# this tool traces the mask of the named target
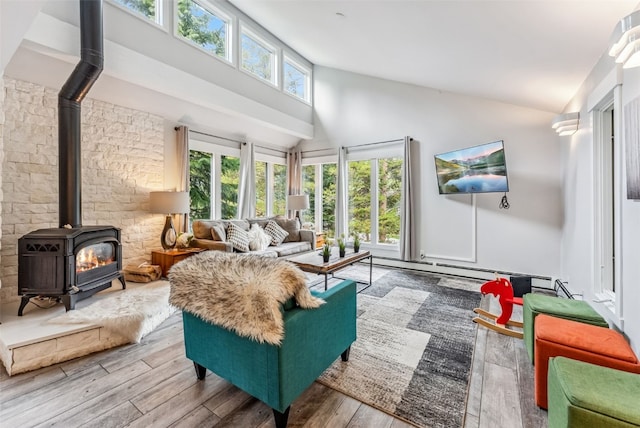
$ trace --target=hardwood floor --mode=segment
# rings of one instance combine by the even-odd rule
[[[56,426],[71,427],[254,427],[265,428],[274,426],[271,409],[208,371],[206,381],[197,381],[192,363],[184,357],[181,316],[177,313],[137,344],[124,346],[9,378],[3,368],[0,374],[0,424],[3,428]],[[533,370],[522,341],[478,327],[465,427],[519,427],[534,428],[547,426],[546,412],[536,407],[533,400]],[[410,427],[406,423],[315,382],[293,403],[288,427],[360,427],[391,428]]]

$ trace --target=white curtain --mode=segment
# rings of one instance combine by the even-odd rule
[[[302,153],[299,146],[290,151],[288,154],[288,195],[298,195],[302,194]],[[295,212],[291,210],[287,210],[287,217],[293,217]]]
[[[405,137],[404,139],[402,177],[401,207],[400,214],[401,218],[400,231],[400,256],[403,261],[411,261],[416,259],[416,243],[417,241],[415,225],[415,201],[413,191],[411,163],[412,159],[412,137]]]
[[[187,126],[178,126],[176,129],[176,154],[178,166],[178,182],[176,191],[185,191],[189,192],[190,188],[189,137],[189,130]],[[188,232],[189,222],[189,212],[183,215],[180,215],[177,227],[178,232]]]
[[[253,143],[248,142],[241,145],[240,154],[240,163],[237,218],[250,218],[255,217],[255,156]]]
[[[346,151],[346,147],[340,147],[338,151],[337,178],[336,191],[335,226],[335,236],[339,237],[343,232],[346,236],[347,230],[348,208],[347,171]]]

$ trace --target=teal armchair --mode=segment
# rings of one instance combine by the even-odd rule
[[[348,360],[350,347],[356,338],[356,285],[354,281],[346,280],[326,291],[313,294],[325,300],[325,304],[315,309],[303,309],[299,307],[283,308],[285,334],[281,347],[259,342],[238,335],[231,331],[207,322],[183,310],[183,319],[186,356],[193,361],[198,379],[203,380],[208,369],[273,408],[277,428],[286,427],[290,406],[293,401],[307,388],[341,355],[344,362]]]

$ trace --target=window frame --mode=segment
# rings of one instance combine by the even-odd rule
[[[189,151],[195,151],[211,153],[212,157],[211,167],[212,169],[212,186],[211,193],[212,197],[211,206],[210,219],[221,219],[222,215],[222,205],[219,196],[222,190],[221,175],[221,156],[227,156],[240,158],[240,149],[218,144],[195,139],[191,135],[189,143]]]
[[[275,44],[269,41],[257,31],[245,22],[240,21],[238,28],[238,36],[237,49],[238,53],[237,58],[237,69],[246,74],[268,85],[281,90],[281,79],[279,74],[281,70],[280,62],[282,57],[280,48]],[[267,80],[243,67],[243,54],[242,39],[245,34],[255,42],[267,50],[271,52],[271,56],[273,60],[271,64],[271,68],[272,80]]]
[[[316,233],[326,233],[327,231],[323,230],[324,219],[323,218],[323,204],[324,200],[323,189],[323,165],[332,164],[336,165],[336,175],[335,179],[337,184],[338,159],[334,156],[320,156],[318,157],[302,159],[302,163],[303,167],[308,166],[314,166],[315,172],[315,210],[314,225]],[[334,220],[334,235],[336,233]],[[325,236],[326,239],[329,236]]]
[[[107,0],[108,3],[122,10],[140,20],[144,22],[155,26],[164,31],[166,30],[164,23],[164,4],[165,4],[163,0],[155,0],[156,8],[156,15],[154,20],[141,13],[131,8],[130,8],[116,0]]]
[[[386,250],[400,250],[400,241],[396,244],[379,243],[379,183],[378,160],[383,159],[400,158],[404,163],[403,154],[403,150],[401,145],[391,145],[374,148],[366,147],[357,147],[347,148],[346,160],[348,169],[348,162],[370,160],[371,176],[371,184],[370,188],[371,194],[371,232],[371,241],[361,245],[371,248]],[[346,180],[346,187],[349,188],[349,178],[347,175]],[[346,233],[348,236],[353,232],[347,229]],[[349,222],[347,221],[346,227],[349,228]]]
[[[312,75],[312,69],[303,65],[300,61],[298,61],[286,52],[283,52],[282,59],[282,75],[281,79],[282,83],[282,92],[292,97],[309,105],[312,105],[311,86],[313,76]],[[304,96],[300,97],[286,90],[285,85],[285,64],[288,63],[305,74],[305,87]]]
[[[174,6],[173,33],[174,37],[187,45],[195,48],[212,57],[229,65],[234,66],[235,60],[235,30],[237,27],[237,19],[233,16],[225,12],[211,3],[205,0],[188,0],[197,4],[205,10],[226,23],[227,27],[226,32],[227,36],[225,42],[225,56],[220,56],[190,39],[183,36],[178,32],[179,20],[178,1],[173,2]]]
[[[266,200],[265,202],[266,212],[265,216],[269,217],[274,216],[274,203],[276,202],[275,193],[275,170],[274,165],[281,165],[287,168],[286,156],[281,157],[259,152],[255,152],[255,162],[266,162]],[[286,194],[284,202],[286,208]],[[286,215],[286,209],[283,215]],[[285,182],[285,189],[287,187]],[[257,205],[257,198],[256,203]]]

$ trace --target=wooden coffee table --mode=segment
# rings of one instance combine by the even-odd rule
[[[293,263],[305,272],[310,272],[325,276],[324,281],[325,290],[327,290],[328,277],[330,273],[333,277],[335,272],[362,260],[369,259],[369,281],[366,285],[360,292],[372,285],[372,256],[370,251],[360,251],[354,254],[353,250],[348,251],[344,257],[339,257],[338,247],[332,249],[332,254],[328,262],[324,263],[321,254],[317,251],[315,251],[287,258],[287,260]],[[355,282],[363,283],[360,280]]]

